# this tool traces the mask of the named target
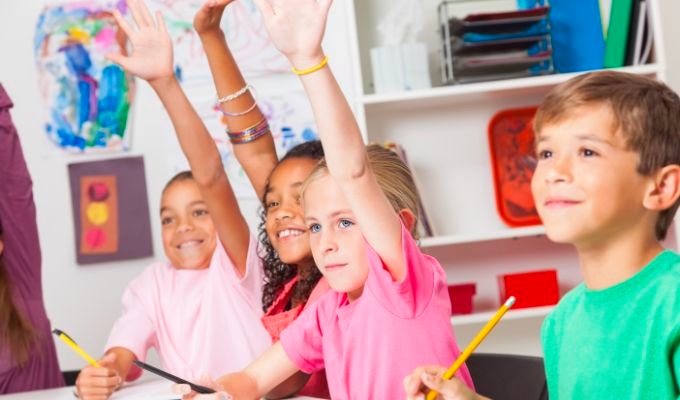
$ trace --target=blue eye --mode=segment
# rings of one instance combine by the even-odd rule
[[[309,225],[309,229],[310,233],[316,233],[320,232],[321,228],[321,225],[317,223]]]
[[[340,228],[348,228],[355,224],[351,221],[346,219],[341,219],[338,224]]]

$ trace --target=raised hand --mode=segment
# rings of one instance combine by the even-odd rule
[[[321,43],[325,29],[328,13],[332,0],[253,0],[261,12],[269,34],[276,47],[290,60],[294,67],[301,69],[309,68],[317,64],[323,57],[323,52],[321,48]]]
[[[127,4],[133,17],[136,28],[132,27],[117,10],[113,11],[114,18],[132,43],[133,49],[131,55],[127,56],[120,54],[107,54],[106,57],[127,71],[151,83],[156,80],[166,78],[173,77],[173,58],[172,43],[160,11],[156,13],[155,18],[151,14],[142,0],[127,0]]]
[[[220,22],[222,18],[225,7],[235,0],[207,0],[196,14],[193,21],[194,28],[200,36],[209,33],[218,32],[221,34]]]

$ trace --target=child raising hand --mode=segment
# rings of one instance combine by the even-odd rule
[[[154,18],[141,1],[129,0],[128,4],[135,23],[134,27],[127,23],[118,12],[113,12],[120,27],[130,39],[134,49],[131,55],[108,55],[111,59],[128,71],[149,82],[167,109],[185,152],[202,156],[205,162],[176,176],[168,182],[162,194],[160,212],[164,250],[169,262],[155,263],[129,284],[123,297],[124,313],[112,329],[101,368],[85,367],[78,378],[77,389],[82,399],[106,399],[123,381],[136,379],[142,372],[132,363],[135,358],[143,361],[150,346],[157,348],[163,368],[176,375],[195,380],[203,373],[218,374],[243,368],[271,344],[271,340],[260,322],[262,266],[257,250],[257,243],[241,213],[212,139],[175,78],[172,66],[172,45],[162,18],[157,14]]]
[[[219,387],[237,399],[257,398],[284,379],[299,370],[310,373],[325,367],[331,396],[335,399],[397,399],[407,397],[402,385],[403,378],[419,365],[452,363],[459,354],[450,322],[450,308],[444,271],[436,260],[420,251],[413,236],[416,225],[417,196],[410,171],[396,154],[379,146],[365,147],[355,119],[328,65],[321,44],[331,1],[289,0],[271,3],[265,0],[256,0],[275,44],[289,60],[300,77],[313,109],[326,158],[312,173],[303,186],[302,199],[314,260],[333,290],[325,295],[281,333],[281,340],[242,372],[225,376],[218,381]],[[472,384],[467,368],[462,367],[457,376],[471,388]],[[426,344],[422,344],[421,337],[428,337]],[[214,395],[200,398],[219,398]]]

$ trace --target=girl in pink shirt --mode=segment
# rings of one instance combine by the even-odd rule
[[[172,178],[163,190],[160,212],[163,246],[168,262],[155,262],[129,284],[123,296],[123,315],[115,322],[106,346],[106,355],[100,360],[101,368],[84,367],[77,380],[77,391],[81,399],[106,399],[126,381],[136,380],[142,371],[131,363],[134,359],[145,360],[148,348],[155,347],[161,359],[162,368],[176,375],[195,380],[205,373],[217,374],[242,368],[265,350],[272,342],[260,322],[262,270],[254,237],[248,237],[241,263],[235,263],[234,246],[226,247],[232,241],[223,241],[214,224],[210,206],[204,200],[198,185],[191,172],[185,171]],[[223,353],[225,357],[214,357]]]
[[[413,235],[417,222],[417,195],[410,171],[395,153],[378,146],[365,147],[356,122],[329,68],[320,46],[331,0],[290,0],[271,3],[266,0],[256,0],[273,41],[292,63],[309,97],[325,151],[325,162],[319,165],[303,185],[303,203],[314,260],[333,290],[325,295],[307,310],[282,333],[281,340],[241,372],[223,376],[214,386],[237,399],[255,399],[296,371],[312,372],[325,367],[332,399],[397,399],[407,397],[402,385],[403,378],[420,364],[451,364],[460,353],[450,324],[450,309],[445,274],[437,260],[420,252]],[[456,375],[472,388],[468,371],[464,366]],[[219,398],[219,395],[200,395],[200,399]],[[179,385],[178,391],[187,390],[187,385]]]

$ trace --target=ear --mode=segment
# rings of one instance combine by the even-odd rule
[[[399,210],[398,214],[404,225],[409,232],[413,232],[415,228],[416,222],[416,217],[414,213],[409,209],[402,209],[400,210]]]
[[[643,206],[649,210],[662,211],[673,206],[680,196],[680,165],[668,165],[662,168],[653,176],[653,180],[650,184],[650,189],[645,195],[643,199]]]

